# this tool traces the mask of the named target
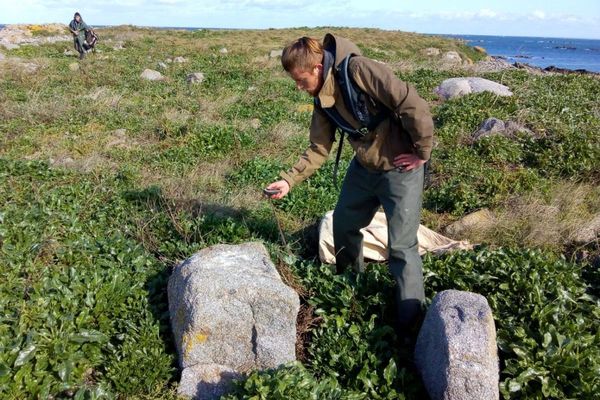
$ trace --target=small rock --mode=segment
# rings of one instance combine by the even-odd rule
[[[64,56],[75,56],[75,52],[72,50],[65,49],[63,53]]]
[[[474,46],[473,49],[478,52],[483,54],[487,54],[487,53],[486,49],[480,46]]]
[[[177,57],[176,57],[172,60],[176,63],[186,63],[188,61],[185,57],[179,56]]]
[[[252,92],[257,90],[256,86],[249,86],[247,90],[247,91]]]
[[[442,60],[446,62],[453,63],[461,63],[462,59],[460,55],[455,51],[448,51],[442,56]]]
[[[438,95],[447,100],[453,98],[458,97],[472,93],[480,93],[478,92],[488,91],[500,96],[512,96],[512,92],[505,86],[489,80],[477,77],[467,77],[463,78],[452,78],[444,80],[435,90]]]
[[[168,64],[170,64],[174,61],[170,58],[168,58],[164,61]]]
[[[573,236],[573,242],[578,245],[583,245],[598,241],[600,234],[600,214],[597,214],[592,220],[585,224],[578,230],[577,230]]]
[[[427,313],[418,337],[415,349],[415,363],[423,379],[424,384],[432,400],[455,399],[465,400],[469,399],[478,400],[482,399],[491,400],[499,399],[499,369],[495,326],[492,312],[485,297],[475,293],[453,290],[447,290],[436,294]]]
[[[70,62],[69,66],[68,66],[71,71],[78,71],[80,68],[79,63],[75,62],[71,63]]]
[[[274,58],[281,57],[283,52],[283,50],[271,50],[269,56],[270,58]]]
[[[5,49],[10,50],[17,49],[21,47],[17,44],[12,43],[5,41],[0,41],[0,45],[4,47]]]
[[[441,52],[440,49],[432,47],[430,47],[422,50],[423,54],[427,56],[439,56]]]
[[[141,74],[140,77],[143,79],[153,81],[160,81],[165,79],[165,78],[160,72],[153,70],[149,69],[145,69]]]
[[[0,61],[4,60],[6,58],[4,54],[2,53],[0,53]]]
[[[228,54],[228,52],[227,48],[221,48],[219,51],[219,53],[224,54]]]
[[[256,118],[255,118],[250,121],[250,126],[254,129],[259,129],[261,125],[261,123],[260,119]]]
[[[113,132],[113,136],[121,138],[125,138],[127,130],[124,128],[121,128],[117,129]]]
[[[187,75],[186,80],[188,83],[193,84],[199,84],[203,82],[205,78],[204,74],[201,72],[194,72],[196,73],[191,73]]]
[[[494,221],[494,215],[489,209],[481,209],[465,216],[459,220],[451,224],[444,229],[444,232],[451,237],[460,237],[465,232],[469,230],[485,229],[491,225]]]
[[[163,69],[167,69],[168,67],[166,63],[162,62],[158,62],[157,65],[159,68]]]
[[[471,138],[474,143],[484,137],[494,135],[502,135],[509,138],[514,138],[517,133],[524,133],[530,136],[536,136],[533,132],[527,128],[513,121],[503,121],[493,117],[485,120],[475,132],[471,134]]]
[[[122,50],[124,49],[123,44],[123,42],[118,42],[114,45],[112,46],[113,50],[117,51]]]

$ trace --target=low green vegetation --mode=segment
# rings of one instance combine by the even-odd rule
[[[298,362],[277,370],[251,373],[227,399],[422,399],[425,391],[394,331],[393,284],[383,264],[371,264],[366,275],[334,274],[331,267],[318,263],[309,233],[321,216],[334,207],[339,189],[332,182],[333,160],[284,199],[271,205],[261,197],[260,190],[294,162],[306,145],[311,99],[296,90],[269,52],[304,33],[320,38],[326,29],[246,31],[165,31],[122,27],[100,30],[100,51],[80,62],[63,54],[70,42],[21,47],[4,53],[21,61],[0,63],[0,346],[0,398],[174,399],[178,377],[177,358],[169,324],[166,284],[171,268],[201,248],[218,243],[265,241],[279,267],[301,293],[306,320],[300,325],[303,341]],[[389,64],[402,79],[412,82],[432,106],[437,134],[431,169],[431,183],[425,193],[423,223],[437,230],[467,213],[487,206],[500,217],[485,231],[468,232],[464,238],[482,244],[471,251],[424,259],[428,300],[443,289],[469,290],[486,295],[495,316],[501,365],[500,392],[504,399],[592,399],[600,390],[600,328],[598,242],[574,246],[567,238],[600,211],[600,79],[576,75],[532,75],[518,70],[479,75],[508,85],[515,94],[508,99],[480,93],[441,103],[432,90],[445,79],[473,73],[456,68],[444,68],[421,51],[429,46],[457,52],[476,61],[480,55],[456,42],[433,37],[368,29],[333,29],[357,42],[366,54]],[[509,139],[495,135],[473,143],[470,135],[486,117],[515,120],[534,132]],[[159,69],[158,62],[166,63],[164,82],[145,82],[138,77],[144,68]],[[204,72],[205,82],[189,86],[184,79],[189,72]],[[282,246],[273,211],[283,228],[289,246]],[[340,179],[351,157],[349,146],[345,146]],[[28,72],[23,62],[37,64],[37,73]],[[185,56],[184,63],[166,61]]]

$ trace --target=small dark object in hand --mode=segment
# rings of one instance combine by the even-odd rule
[[[278,189],[269,189],[265,188],[264,190],[263,188],[263,192],[266,196],[270,197],[279,193],[280,193],[280,190]]]

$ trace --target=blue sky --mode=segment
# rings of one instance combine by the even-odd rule
[[[79,11],[90,25],[109,25],[128,24],[150,26],[174,26],[240,28],[271,28],[310,26],[335,26],[372,27],[424,33],[509,35],[584,38],[600,39],[600,0],[545,0],[505,0],[501,1],[441,0],[396,1],[392,0],[208,0],[111,0],[106,1],[38,0],[0,0],[0,23],[24,23],[69,22],[75,9]]]

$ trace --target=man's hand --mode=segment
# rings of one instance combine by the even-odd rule
[[[427,160],[423,160],[414,154],[410,154],[406,153],[407,154],[401,154],[395,157],[393,162],[394,166],[402,171],[409,171],[419,167],[427,162]]]
[[[280,199],[287,195],[290,189],[290,187],[287,181],[283,180],[279,180],[279,181],[274,182],[267,186],[267,189],[274,190],[279,190],[279,193],[270,196],[270,198],[275,199]]]

